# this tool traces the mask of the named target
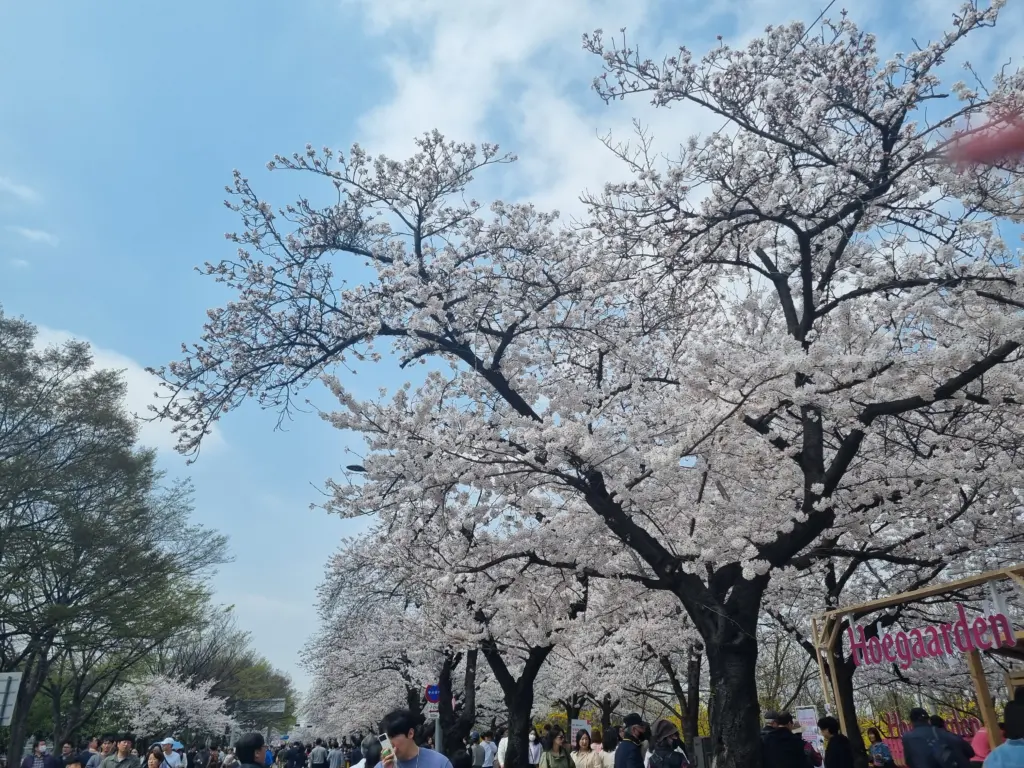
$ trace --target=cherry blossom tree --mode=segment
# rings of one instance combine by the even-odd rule
[[[985,440],[971,447],[976,467],[962,485],[943,498],[935,494],[930,507],[922,508],[919,516],[910,511],[906,517],[874,520],[851,548],[838,544],[843,533],[838,525],[831,542],[824,541],[795,562],[793,567],[776,575],[765,598],[770,616],[804,649],[815,664],[818,652],[812,641],[808,617],[844,604],[858,604],[1017,562],[1024,537],[1024,516],[1017,489],[1021,478],[1018,472],[991,473],[985,470],[1006,455],[1020,453],[1022,438],[1010,421],[1010,429],[985,427]],[[927,606],[908,602],[882,612],[855,611],[839,623],[839,633],[844,634],[851,621],[865,625],[865,637],[870,639],[905,622],[934,623],[927,612],[939,610],[955,596],[946,596],[930,600]],[[852,656],[838,646],[834,657],[825,662],[835,666],[839,693],[849,713],[856,711],[854,675],[857,669]],[[942,670],[940,675],[925,675],[928,683],[941,687],[951,682],[963,689],[965,680],[952,674],[947,664],[918,665],[910,676],[893,667],[894,674],[885,675],[883,684],[910,683],[927,669]],[[856,748],[861,746],[856,718],[848,724]]]
[[[122,711],[126,721],[138,735],[176,734],[186,730],[196,733],[209,734],[222,734],[234,723],[226,710],[227,700],[214,696],[210,692],[216,681],[208,681],[195,684],[189,681],[158,675],[151,675],[118,686],[110,694],[111,702]]]
[[[351,541],[329,562],[326,579],[320,590],[322,626],[305,650],[304,664],[314,679],[305,719],[340,734],[376,729],[387,712],[404,707],[418,715],[425,707],[425,686],[436,683],[442,690],[441,720],[446,741],[460,742],[471,731],[476,715],[477,649],[464,652],[448,650],[444,636],[433,636],[412,596],[390,593],[382,587],[378,568],[352,568],[355,561],[346,553],[357,546],[377,550],[369,541]],[[458,687],[455,676],[461,667],[464,673]]]
[[[686,49],[656,65],[626,45],[606,47],[600,34],[586,38],[585,46],[603,57],[607,73],[595,85],[606,99],[647,91],[660,106],[686,101],[722,119],[726,129],[688,143],[667,167],[658,167],[646,141],[617,150],[637,176],[592,201],[596,224],[627,260],[672,283],[682,310],[712,300],[706,323],[720,323],[719,344],[741,342],[726,355],[710,345],[692,354],[700,375],[665,375],[682,394],[688,386],[709,386],[737,412],[711,439],[732,446],[717,462],[746,451],[746,468],[731,467],[716,488],[725,502],[751,487],[750,465],[772,466],[755,499],[742,499],[757,521],[740,539],[753,544],[745,577],[712,584],[711,602],[741,622],[747,600],[760,601],[768,570],[795,563],[820,546],[825,557],[861,557],[853,543],[866,540],[879,525],[914,538],[920,560],[948,554],[957,526],[942,527],[928,510],[963,485],[994,474],[1005,491],[1020,476],[1018,452],[1001,440],[995,462],[979,461],[974,450],[1009,421],[1019,431],[1019,390],[1020,300],[1017,258],[1001,239],[999,221],[1019,212],[1019,168],[962,172],[941,161],[957,127],[974,130],[991,115],[1016,110],[1022,94],[1020,73],[999,73],[990,89],[957,83],[946,94],[936,71],[965,37],[995,23],[999,2],[986,9],[967,3],[942,39],[907,55],[879,63],[873,40],[844,17],[811,35],[801,25],[773,28],[743,51],[721,46],[696,62]],[[751,736],[756,719],[730,690],[731,649],[704,629],[706,614],[693,604],[690,611],[708,643],[714,724],[728,720]],[[757,743],[728,726],[723,730],[739,764],[751,764]],[[911,529],[921,519],[946,538],[938,547],[930,532]],[[957,102],[945,110],[926,109],[951,94]],[[763,518],[767,498],[775,498],[771,524]],[[706,332],[698,343],[714,342],[717,333]],[[885,560],[886,535],[875,559]]]
[[[677,599],[667,592],[649,590],[641,585],[611,580],[594,580],[586,618],[576,632],[572,642],[558,646],[552,653],[548,664],[549,679],[545,679],[540,696],[565,710],[570,721],[588,702],[600,712],[602,730],[610,728],[615,711],[643,710],[652,702],[663,711],[680,717],[687,746],[692,748],[697,732],[702,652],[698,636]]]
[[[568,607],[582,579],[627,581],[675,596],[700,636],[707,656],[712,737],[727,747],[719,766],[758,766],[757,633],[769,579],[820,549],[822,557],[850,557],[882,522],[917,521],[981,472],[1005,488],[1016,482],[1020,456],[1001,449],[984,465],[974,453],[990,431],[1019,429],[1021,309],[1018,259],[1001,238],[1001,224],[1019,213],[1020,173],[1015,165],[960,172],[940,159],[956,130],[1019,107],[1022,76],[1003,71],[987,89],[958,83],[945,92],[935,71],[964,38],[995,24],[997,9],[967,5],[941,40],[883,63],[870,36],[843,17],[812,34],[801,25],[772,28],[742,51],[720,45],[698,61],[686,49],[658,65],[595,34],[584,41],[608,69],[597,85],[605,99],[648,91],[659,105],[686,101],[722,120],[723,129],[687,143],[672,161],[658,160],[646,136],[635,147],[613,147],[637,176],[591,200],[591,226],[572,230],[530,206],[494,203],[488,212],[468,194],[474,172],[511,158],[429,134],[405,162],[311,148],[270,165],[322,178],[337,196],[323,207],[305,199],[275,211],[239,172],[230,191],[244,229],[230,236],[239,253],[204,269],[238,296],[210,314],[201,340],[160,373],[169,389],[161,414],[175,421],[183,452],[194,454],[216,420],[249,399],[289,415],[298,391],[321,379],[342,404],[323,418],[366,439],[360,479],[337,478],[330,507],[346,515],[377,513],[387,538],[412,547],[424,524],[435,552],[466,543],[428,585],[463,622],[438,629],[461,641],[475,640],[506,692],[539,668],[560,624],[531,623],[514,671],[500,672],[495,645],[515,623],[503,604],[526,610],[530,578]],[[346,372],[393,356],[403,368],[424,363],[423,375],[373,399],[357,398]]]

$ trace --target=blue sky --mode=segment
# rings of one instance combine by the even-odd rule
[[[222,201],[233,168],[239,168],[278,204],[293,199],[303,178],[267,175],[263,166],[275,153],[290,154],[308,143],[345,147],[357,139],[371,150],[403,154],[414,136],[435,126],[457,140],[497,140],[522,161],[502,175],[484,178],[477,194],[533,199],[543,206],[578,212],[577,195],[623,173],[595,136],[609,130],[625,138],[631,117],[641,117],[664,147],[714,125],[687,110],[652,111],[642,98],[607,108],[588,88],[598,64],[579,49],[582,32],[628,26],[654,58],[685,42],[700,54],[721,34],[738,44],[770,23],[814,19],[827,3],[804,0],[516,0],[222,0],[172,3],[0,2],[0,304],[40,325],[46,341],[74,335],[94,343],[99,364],[126,369],[132,407],[144,409],[154,385],[141,368],[173,359],[181,342],[196,339],[207,308],[223,303],[226,294],[191,268],[232,253],[222,234],[237,227]],[[355,526],[309,509],[323,480],[345,464],[346,437],[310,414],[275,432],[276,417],[250,406],[221,423],[215,442],[192,467],[173,454],[167,429],[147,425],[144,439],[158,447],[168,472],[194,478],[198,519],[230,535],[236,562],[222,569],[214,584],[219,600],[237,605],[240,623],[253,633],[256,646],[305,688],[297,654],[315,626],[314,593],[328,555]],[[958,3],[947,0],[908,0],[895,6],[882,0],[855,2],[854,19],[879,34],[884,49],[933,35]],[[1024,4],[1012,1],[999,30],[979,39],[970,56],[983,68],[1023,50]],[[361,382],[364,393],[399,380],[395,367],[384,364]],[[331,407],[325,395],[315,394],[317,405]]]

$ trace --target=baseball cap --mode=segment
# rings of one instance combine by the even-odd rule
[[[623,725],[628,728],[635,726],[639,726],[648,727],[648,724],[643,719],[641,715],[637,713],[630,713],[624,718]]]
[[[772,723],[776,721],[779,716],[779,712],[772,710],[770,710],[764,713],[764,721],[767,723]]]
[[[161,745],[173,746],[174,742],[174,738],[168,737],[161,741]]]

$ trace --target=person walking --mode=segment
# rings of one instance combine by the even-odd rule
[[[623,725],[622,738],[616,750],[614,768],[643,768],[643,754],[641,743],[649,726],[638,713],[630,713],[624,719]]]
[[[496,768],[505,768],[508,740],[507,734],[503,729],[499,729],[497,734],[498,740],[498,744],[497,753],[495,757],[495,764]]]
[[[677,728],[673,723],[665,719],[659,719],[653,727],[648,762],[650,768],[688,768],[689,762],[681,737]]]
[[[528,752],[528,761],[531,768],[538,768],[543,752],[543,748],[541,739],[536,730],[532,729],[529,735]]]
[[[381,754],[381,762],[377,764],[377,768],[453,768],[450,760],[441,753],[417,745],[415,738],[417,721],[409,710],[395,710],[387,715],[381,722],[380,731],[387,735],[394,753]]]
[[[604,732],[602,742],[602,749],[601,754],[602,768],[614,768],[615,760],[615,753],[619,742],[617,729],[611,728],[607,728]]]
[[[143,768],[162,768],[164,761],[164,754],[160,746],[152,746],[146,754]]]
[[[102,762],[114,749],[116,739],[114,735],[109,734],[103,736],[100,742],[100,747],[98,752],[91,755],[87,763],[86,768],[100,768]]]
[[[870,727],[867,731],[867,735],[869,743],[868,753],[871,765],[877,768],[895,768],[895,764],[889,747],[884,741],[878,729],[874,727]]]
[[[354,751],[360,753],[360,759],[356,762],[352,764],[351,768],[374,768],[380,760],[381,752],[381,745],[377,738],[371,735],[367,735],[363,740],[361,745],[356,745]]]
[[[470,735],[469,746],[468,750],[472,760],[472,768],[483,768],[485,754],[485,750],[480,737],[478,733],[474,731]]]
[[[164,756],[164,764],[165,768],[183,768],[181,755],[174,750],[175,740],[171,737],[167,737],[160,743]]]
[[[130,734],[122,734],[117,737],[115,748],[101,763],[101,768],[140,768],[141,762],[139,757],[131,754],[134,741],[134,737]]]
[[[349,767],[352,768],[361,763],[365,764],[365,759],[363,750],[361,748],[361,743],[366,744],[366,739],[362,739],[362,742],[354,741],[348,756]]]
[[[1004,725],[1005,741],[990,752],[985,759],[983,768],[1019,768],[1024,765],[1024,702],[1020,701],[1016,699],[1008,703],[1005,708],[1004,715]]]
[[[909,717],[912,727],[911,731],[902,735],[905,763],[910,768],[969,768],[970,758],[974,757],[974,751],[966,740],[947,731],[931,725],[927,711],[922,708],[916,707],[910,710]],[[828,764],[828,756],[826,752],[826,768],[832,768]]]
[[[574,762],[565,745],[565,734],[559,729],[550,731],[543,745],[544,749],[541,759],[540,768],[575,768]]]
[[[310,768],[327,768],[329,755],[328,750],[324,747],[322,738],[317,738],[311,751],[309,757],[309,762]]]
[[[838,720],[830,715],[818,720],[818,728],[827,741],[824,757],[824,768],[854,768],[854,764],[852,748],[849,738],[841,732]]]
[[[46,740],[37,740],[34,745],[32,754],[27,755],[22,761],[21,768],[61,768],[61,761],[49,754],[48,744]]]
[[[576,768],[602,768],[602,764],[600,754],[592,748],[591,736],[588,731],[582,729],[577,732],[576,747],[571,756]]]
[[[764,768],[809,768],[809,763],[802,738],[793,732],[794,720],[789,712],[775,713],[774,726],[762,733],[762,759]]]
[[[235,744],[235,755],[242,768],[264,768],[265,764],[267,747],[263,735],[258,732],[248,732],[241,735]]]
[[[494,761],[497,754],[498,748],[494,741],[493,733],[488,731],[482,735],[482,746],[484,751],[483,764],[483,768],[494,768]]]

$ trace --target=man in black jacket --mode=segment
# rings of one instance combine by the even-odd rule
[[[953,763],[958,768],[969,768],[970,758],[974,756],[974,751],[966,740],[943,729],[932,727],[927,711],[921,708],[913,708],[909,714],[912,730],[901,737],[903,745],[906,765],[910,768],[932,768],[936,766],[943,768],[953,768]]]
[[[614,768],[643,768],[643,758],[640,743],[648,729],[648,725],[638,713],[630,713],[624,720],[624,737],[616,749],[614,757]]]
[[[774,715],[775,727],[765,731],[762,738],[762,744],[763,764],[764,768],[809,768],[809,762],[803,744],[803,739],[792,731],[794,720],[790,713],[785,712]]]
[[[777,712],[773,710],[770,710],[764,713],[764,724],[760,733],[762,740],[769,734],[775,730],[776,726],[776,720],[778,716]]]
[[[60,760],[49,754],[48,746],[46,740],[37,740],[34,744],[33,753],[26,756],[22,762],[22,768],[60,768],[61,764]]]
[[[840,725],[837,719],[831,716],[826,716],[819,719],[818,724],[819,731],[826,740],[826,747],[824,757],[824,761],[826,768],[854,768],[854,763],[852,746],[849,738],[840,731]]]

